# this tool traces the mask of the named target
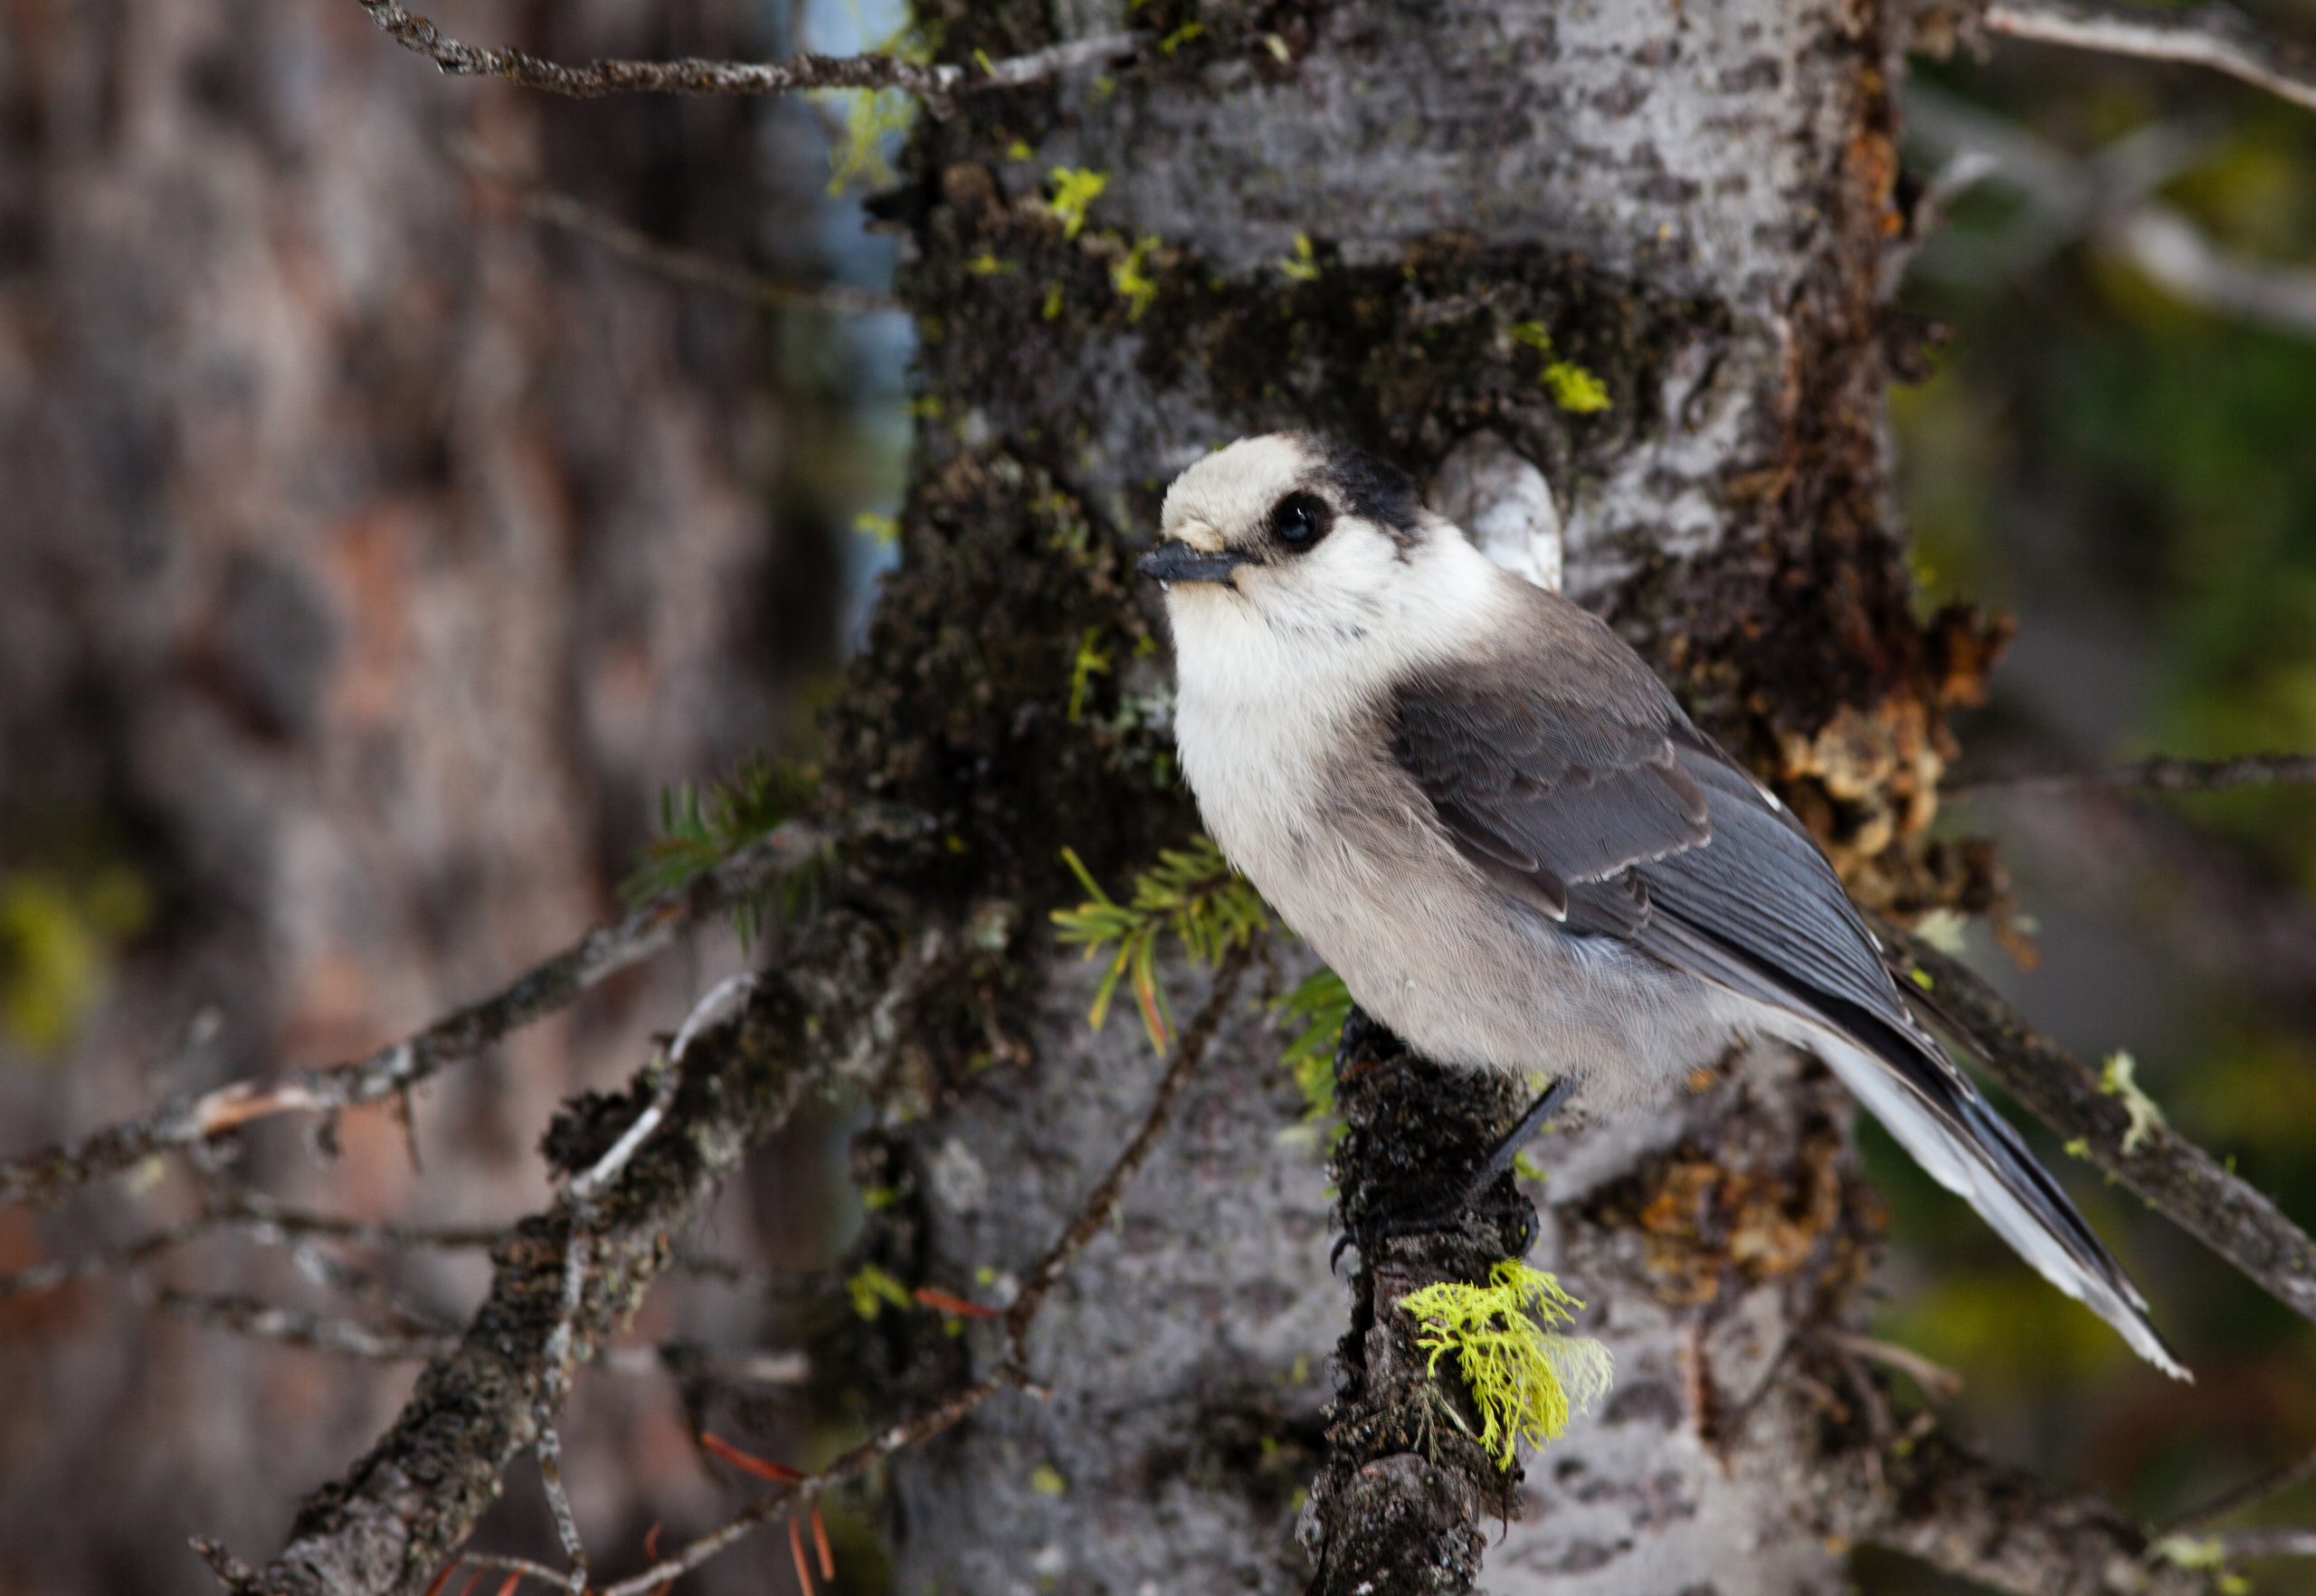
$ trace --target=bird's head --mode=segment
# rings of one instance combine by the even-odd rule
[[[1184,673],[1227,661],[1237,669],[1308,672],[1324,662],[1385,669],[1466,632],[1494,602],[1495,569],[1452,525],[1424,509],[1406,476],[1348,446],[1306,433],[1277,433],[1241,440],[1200,460],[1175,480],[1163,502],[1160,543],[1138,562],[1141,572],[1161,583]]]

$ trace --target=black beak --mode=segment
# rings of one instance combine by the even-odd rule
[[[1174,539],[1162,543],[1139,559],[1136,566],[1143,575],[1163,583],[1204,582],[1228,584],[1234,569],[1249,562],[1249,556],[1229,551],[1211,554]]]

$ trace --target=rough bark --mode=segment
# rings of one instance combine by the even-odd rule
[[[1990,886],[1970,860],[1913,848],[1946,751],[1943,709],[1971,689],[1989,639],[1965,616],[1920,627],[1884,500],[1882,252],[1894,233],[1891,21],[1871,4],[1356,4],[1145,5],[1134,19],[1173,45],[1117,80],[967,106],[916,140],[912,184],[886,206],[916,244],[901,290],[920,315],[925,413],[905,551],[835,738],[842,779],[956,819],[972,888],[1013,905],[1020,958],[1040,959],[1035,913],[1067,893],[1052,850],[1067,841],[1115,881],[1193,824],[1165,765],[1164,676],[1120,556],[1146,540],[1163,481],[1213,442],[1277,426],[1330,429],[1422,473],[1483,426],[1546,469],[1567,512],[1570,590],[1617,618],[1721,732],[1779,778],[1872,901],[1983,900]],[[1191,1134],[1144,1173],[1116,1240],[1090,1252],[1039,1331],[1037,1371],[1052,1400],[996,1409],[894,1469],[900,1586],[997,1592],[1032,1576],[1082,1590],[1297,1589],[1310,1573],[1292,1538],[1296,1490],[1316,1473],[1326,1430],[1324,1352],[1353,1309],[1326,1265],[1326,1202],[1311,1154],[1280,1145],[1296,1114],[1265,1027],[1251,1025],[1187,1116]],[[1857,1414],[1780,1377],[1845,1310],[1867,1262],[1874,1203],[1855,1183],[1848,1103],[1818,1069],[1770,1055],[1744,1059],[1660,1111],[1554,1138],[1540,1256],[1587,1299],[1621,1372],[1607,1412],[1542,1458],[1486,1569],[1493,1591],[1784,1592],[1839,1588],[1842,1559],[1823,1533],[1809,1459]],[[930,1050],[944,1110],[868,1154],[911,1194],[881,1241],[930,1278],[1014,1265],[1100,1157],[1100,1137],[1155,1067],[1139,1034],[1087,1036],[1080,988],[1062,983]],[[1015,54],[1051,41],[1045,6],[936,6],[951,49]],[[1536,335],[1607,383],[1608,411],[1565,411],[1542,381]],[[1075,239],[1042,200],[1055,165],[1101,171],[1109,184]],[[1112,657],[1075,717],[1066,708],[1081,639]],[[1484,1140],[1484,1104],[1408,1135]],[[1058,7],[1070,34],[1115,26],[1112,7]],[[1461,1589],[1467,1564],[1402,1587]]]

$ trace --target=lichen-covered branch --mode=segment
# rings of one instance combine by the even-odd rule
[[[1982,14],[1987,29],[2003,35],[2102,52],[2196,65],[2227,74],[2301,106],[2316,110],[2316,51],[2267,33],[2235,7],[2216,3],[2180,8],[2118,4],[2106,0],[1994,0]]]
[[[667,947],[680,932],[745,900],[840,838],[906,831],[911,822],[874,808],[840,828],[802,820],[790,822],[732,855],[686,888],[654,895],[621,917],[595,928],[486,999],[450,1013],[416,1032],[356,1060],[292,1071],[267,1079],[247,1079],[184,1097],[73,1142],[0,1163],[0,1203],[51,1202],[76,1188],[158,1154],[194,1145],[254,1121],[288,1113],[329,1113],[403,1094],[450,1065],[472,1058],[517,1030],[558,1012],[608,978]]]
[[[1507,1176],[1478,1197],[1457,1229],[1393,1238],[1362,1254],[1353,1281],[1352,1325],[1338,1346],[1338,1390],[1324,1458],[1297,1532],[1315,1566],[1311,1596],[1469,1591],[1479,1573],[1491,1523],[1517,1514],[1519,1472],[1503,1470],[1476,1438],[1479,1430],[1462,1389],[1433,1378],[1402,1299],[1436,1281],[1479,1281],[1496,1261],[1523,1254],[1534,1230],[1535,1211]],[[1345,1222],[1354,1226],[1381,1202],[1401,1200],[1477,1163],[1518,1107],[1511,1083],[1492,1075],[1443,1069],[1410,1054],[1398,1040],[1354,1010],[1337,1057],[1338,1100],[1345,1128],[1333,1166]]]
[[[1906,933],[1889,927],[1884,933],[1898,955],[1928,977],[1925,997],[1942,1020],[1958,1029],[1996,1079],[2090,1161],[2235,1265],[2287,1307],[2316,1321],[2316,1243],[2264,1196],[2140,1106],[2132,1088],[2090,1067],[2031,1026],[1969,967]]]
[[[1017,87],[1042,81],[1066,71],[1117,62],[1134,53],[1144,41],[1137,33],[1115,33],[1074,41],[1014,57],[970,66],[915,61],[887,53],[836,56],[807,52],[764,63],[687,58],[665,61],[600,60],[575,66],[549,61],[519,50],[475,46],[447,37],[429,19],[389,0],[359,0],[375,23],[400,45],[433,62],[446,75],[497,77],[533,90],[575,98],[599,98],[631,92],[755,97],[818,89],[898,90],[921,96],[936,113],[944,111],[953,95],[979,89]]]
[[[492,1287],[454,1349],[431,1364],[394,1426],[346,1475],[309,1497],[276,1559],[232,1585],[254,1596],[356,1595],[418,1591],[470,1532],[514,1456],[539,1439],[542,1395],[558,1389],[633,1307],[672,1254],[672,1238],[743,1157],[812,1090],[882,1056],[944,955],[946,939],[930,930],[904,950],[878,926],[838,913],[817,923],[786,972],[764,980],[740,1017],[698,1039],[655,1131],[630,1145],[624,1135],[659,1102],[663,1072],[650,1067],[622,1100],[583,1102],[558,1129],[559,1161],[580,1180],[612,1168],[584,1201],[565,1200],[522,1222],[495,1251]],[[586,1262],[574,1293],[570,1260],[582,1252]]]

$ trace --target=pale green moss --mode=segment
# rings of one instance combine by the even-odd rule
[[[1153,235],[1143,235],[1132,245],[1125,258],[1113,266],[1111,275],[1114,290],[1129,303],[1129,320],[1138,320],[1155,301],[1158,294],[1157,283],[1147,273],[1145,263],[1161,241]]]
[[[865,1264],[846,1280],[846,1288],[854,1310],[863,1320],[874,1320],[887,1306],[907,1309],[914,1306],[914,1300],[906,1287],[888,1272],[873,1264]]]
[[[1510,324],[1505,332],[1514,342],[1533,349],[1547,359],[1539,378],[1559,407],[1574,413],[1590,413],[1607,410],[1612,404],[1605,381],[1578,363],[1557,357],[1550,330],[1542,321],[1525,320]]]
[[[1068,720],[1074,724],[1081,719],[1087,695],[1094,676],[1110,674],[1115,667],[1112,654],[1098,646],[1099,627],[1088,626],[1082,633],[1073,663],[1071,685],[1067,714]]]
[[[2135,1153],[2155,1128],[2166,1123],[2159,1108],[2135,1083],[2135,1059],[2130,1052],[2119,1050],[2110,1056],[2102,1068],[2101,1090],[2106,1095],[2120,1098],[2130,1119],[2121,1147],[2125,1155]]]
[[[1611,402],[1605,382],[1588,369],[1564,359],[1549,363],[1542,373],[1543,383],[1560,409],[1577,413],[1591,413],[1610,409]]]
[[[1057,166],[1049,175],[1056,189],[1047,206],[1051,214],[1062,223],[1066,239],[1075,240],[1085,226],[1090,204],[1106,191],[1109,179],[1106,174],[1087,169]]]
[[[1513,1259],[1494,1265],[1486,1286],[1450,1281],[1426,1287],[1403,1297],[1399,1306],[1421,1323],[1417,1345],[1429,1354],[1429,1372],[1436,1376],[1441,1357],[1453,1352],[1483,1421],[1478,1441],[1503,1469],[1509,1470],[1521,1442],[1535,1448],[1564,1433],[1572,1417],[1605,1396],[1613,1381],[1613,1364],[1608,1347],[1595,1339],[1564,1335],[1547,1327],[1569,1325],[1583,1304],[1566,1294],[1554,1277]]]

